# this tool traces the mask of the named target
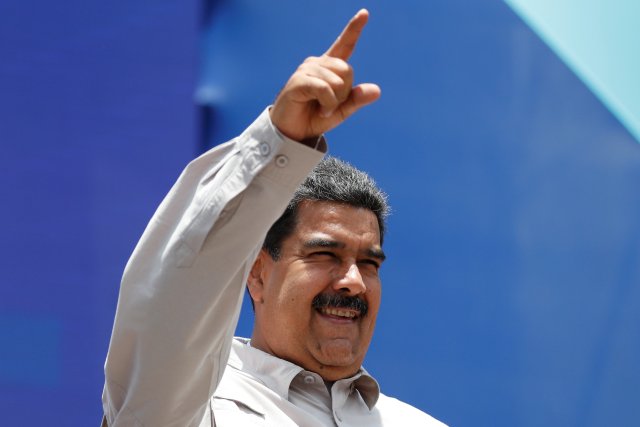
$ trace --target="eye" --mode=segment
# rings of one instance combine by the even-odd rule
[[[359,261],[359,264],[364,266],[368,268],[372,268],[376,270],[377,271],[381,267],[380,263],[376,260],[372,259],[364,259]]]
[[[319,252],[314,252],[310,254],[310,256],[315,257],[325,257],[336,258],[336,256],[334,253],[327,251],[317,251]]]

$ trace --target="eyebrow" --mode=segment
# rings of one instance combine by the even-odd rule
[[[346,247],[345,243],[333,240],[321,238],[314,238],[307,241],[303,244],[304,248],[308,249],[319,248],[331,248],[342,249]],[[378,248],[369,248],[365,250],[366,255],[377,259],[383,262],[386,258],[386,256],[382,249]]]
[[[374,248],[368,248],[366,252],[369,256],[377,259],[381,261],[383,261],[386,259],[386,255],[383,251],[382,249]]]

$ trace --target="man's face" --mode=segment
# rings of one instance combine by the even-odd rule
[[[380,303],[381,287],[378,271],[384,257],[381,248],[378,222],[374,213],[367,209],[332,202],[304,201],[298,207],[297,224],[293,233],[283,241],[279,258],[276,262],[263,250],[258,257],[249,279],[249,288],[255,303],[256,318],[252,342],[253,346],[319,374],[326,380],[332,381],[353,375],[360,368],[372,336]],[[351,306],[344,307],[349,301]]]

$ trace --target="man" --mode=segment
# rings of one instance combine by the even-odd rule
[[[410,406],[381,394],[375,381],[361,366],[372,336],[380,300],[379,269],[384,259],[382,244],[386,206],[384,195],[366,175],[335,159],[322,159],[326,144],[322,135],[380,96],[380,89],[374,84],[353,85],[353,72],[347,61],[369,16],[367,10],[359,11],[324,56],[307,59],[290,78],[270,110],[265,111],[242,135],[191,162],[156,212],[125,269],[108,357],[103,402],[106,423],[110,426],[391,426],[442,426],[438,421]],[[252,340],[232,339],[246,282],[256,312]]]

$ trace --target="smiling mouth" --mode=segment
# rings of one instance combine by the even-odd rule
[[[318,313],[331,319],[342,321],[354,321],[365,317],[368,311],[368,305],[366,301],[360,297],[337,294],[319,294],[312,300],[312,306]]]
[[[324,315],[336,317],[350,320],[354,320],[358,318],[360,313],[357,311],[350,310],[339,308],[328,307],[324,307],[317,310]]]

